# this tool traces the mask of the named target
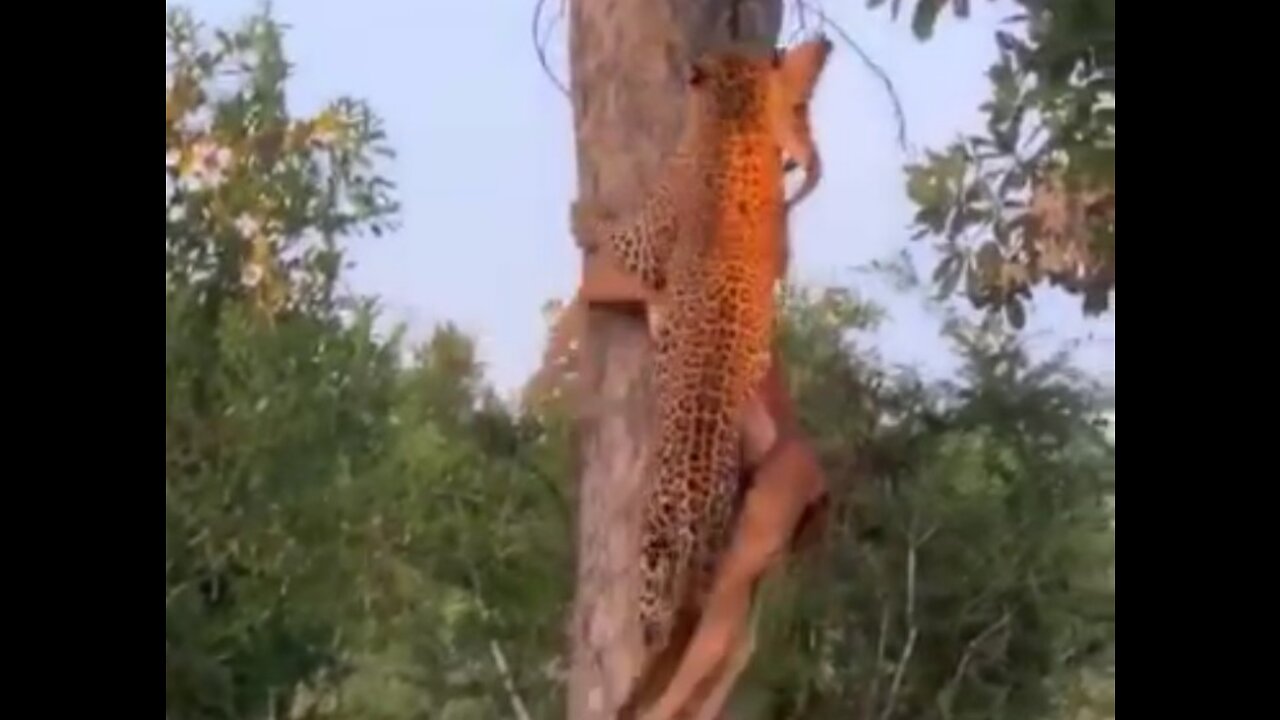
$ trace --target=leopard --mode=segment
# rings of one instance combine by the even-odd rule
[[[815,186],[821,165],[808,127],[808,102],[812,86],[783,47],[763,55],[737,48],[707,52],[688,65],[684,132],[646,196],[630,216],[615,220],[575,202],[572,221],[580,244],[586,252],[605,251],[655,297],[651,326],[655,348],[652,376],[656,409],[655,456],[643,506],[638,609],[645,646],[651,653],[667,645],[678,610],[700,604],[714,580],[715,560],[726,541],[739,488],[741,423],[769,367],[775,318],[774,286],[787,261],[786,211]],[[790,162],[806,170],[805,182],[791,200],[784,199],[783,174]]]
[[[691,627],[687,628],[688,638],[666,672],[669,677],[640,716],[641,720],[714,720],[719,717],[729,696],[755,649],[755,620],[752,615],[757,589],[764,575],[781,564],[785,555],[798,555],[818,544],[826,526],[829,503],[826,477],[814,444],[799,422],[777,348],[772,366],[758,392],[765,413],[751,413],[744,420],[744,462],[751,468],[735,518],[731,541],[721,554],[712,587]]]

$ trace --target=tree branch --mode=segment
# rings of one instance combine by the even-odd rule
[[[918,630],[914,620],[917,556],[915,543],[909,545],[907,567],[907,596],[905,601],[908,632],[907,640],[902,653],[896,665],[893,680],[890,687],[888,699],[880,715],[881,720],[888,720],[893,716],[906,669],[912,657],[918,637]]]
[[[890,621],[890,609],[888,603],[884,603],[881,609],[881,614],[875,666],[875,670],[867,696],[867,701],[864,705],[864,716],[869,717],[879,705],[879,699],[881,679],[880,668],[883,667],[887,651],[887,643]]]
[[[489,647],[492,656],[501,676],[512,707],[513,712],[518,720],[531,720],[531,717],[522,699],[518,693],[505,656],[496,640],[490,640]]]
[[[875,62],[870,56],[839,23],[831,19],[822,8],[816,7],[812,4],[812,0],[795,0],[797,7],[817,15],[820,25],[832,27],[835,32],[858,56],[863,63],[882,83],[890,99],[898,128],[897,141],[900,148],[904,150],[908,147],[908,133],[905,113],[895,86],[882,66]]]
[[[1008,625],[1011,619],[1011,611],[1006,610],[1000,618],[982,631],[968,642],[955,671],[947,683],[940,692],[942,699],[944,717],[949,717],[951,704],[954,694],[959,686],[978,647],[996,632]]]
[[[908,630],[907,640],[902,653],[897,663],[887,702],[880,716],[881,720],[889,720],[895,710],[906,669],[912,657],[918,639],[919,633],[915,620],[915,609],[917,582],[918,548],[928,541],[939,529],[935,526],[918,539],[909,540],[907,563],[907,591],[905,601],[905,619]]]
[[[498,642],[490,638],[489,645],[490,651],[517,720],[532,720],[528,710],[519,694],[507,660]],[[487,621],[491,619],[492,613],[485,601],[478,573],[473,566],[469,566],[468,571],[473,591],[482,616]]]
[[[1000,618],[985,629],[967,643],[966,648],[949,685],[957,684],[962,678],[978,647],[996,632],[1008,625],[1011,620],[1011,611],[1006,610]]]
[[[557,76],[550,66],[547,56],[548,37],[555,23],[563,18],[565,12],[564,3],[562,2],[559,10],[545,29],[540,26],[539,22],[546,4],[546,0],[536,0],[531,20],[531,35],[535,51],[540,66],[550,80],[565,97],[571,99],[570,91],[563,81]]]

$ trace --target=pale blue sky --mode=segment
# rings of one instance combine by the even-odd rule
[[[398,156],[390,169],[404,207],[401,230],[392,236],[360,240],[352,249],[354,288],[381,296],[388,319],[407,322],[415,338],[427,334],[435,323],[451,320],[476,337],[491,379],[503,390],[513,389],[536,367],[545,333],[540,307],[547,298],[571,296],[579,263],[567,230],[567,207],[576,185],[570,107],[537,64],[529,35],[533,0],[275,0],[275,15],[290,26],[285,49],[297,71],[289,86],[294,112],[307,113],[342,93],[367,99],[382,117]],[[887,296],[885,287],[851,268],[906,247],[912,210],[904,194],[902,166],[909,158],[897,146],[892,108],[882,86],[851,50],[838,43],[814,102],[814,126],[824,153],[824,181],[793,218],[794,273],[805,282],[849,285],[887,304],[892,319],[874,341],[884,356],[942,372],[951,364],[937,336],[937,322],[918,302]],[[961,23],[946,15],[934,40],[923,44],[913,40],[906,20],[891,24],[885,11],[865,11],[865,0],[825,0],[824,7],[892,77],[904,106],[913,147],[940,147],[960,132],[979,128],[978,106],[989,93],[984,71],[995,55],[992,33],[1011,6],[973,3],[973,17]],[[1094,371],[1114,373],[1114,316],[1092,321],[1081,319],[1076,301],[1052,293],[1039,295],[1028,328],[1040,349],[1053,349],[1064,340],[1097,336],[1081,346],[1080,363]],[[260,6],[257,0],[193,0],[184,3],[204,22],[220,25],[237,21]],[[551,39],[551,64],[564,76],[565,28],[560,23]]]

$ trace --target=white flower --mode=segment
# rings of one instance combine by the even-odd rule
[[[329,109],[320,113],[310,125],[310,134],[309,138],[313,145],[323,148],[331,147],[340,142],[343,138],[345,127],[345,121],[335,110]]]
[[[232,155],[231,150],[207,139],[197,142],[192,148],[192,161],[185,167],[183,180],[194,190],[216,187],[225,181],[225,171],[231,164]]]
[[[187,114],[181,119],[181,128],[187,135],[201,135],[207,133],[212,124],[212,110],[206,107]]]
[[[170,169],[177,168],[181,159],[181,150],[178,148],[173,148],[166,151],[166,169]]]
[[[256,219],[246,213],[242,213],[235,221],[235,227],[244,239],[251,240],[258,236],[261,231],[262,227],[261,223]]]
[[[314,132],[311,136],[312,141],[321,147],[328,147],[334,145],[338,139],[338,134],[332,130],[325,127]]]
[[[243,285],[251,288],[257,286],[261,281],[264,274],[262,268],[256,264],[246,264],[242,270],[241,281]]]

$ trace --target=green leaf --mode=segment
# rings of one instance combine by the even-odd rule
[[[946,154],[939,164],[939,172],[957,187],[963,179],[972,159],[965,144],[961,142],[955,142],[950,145]]]
[[[1026,318],[1025,310],[1023,304],[1018,298],[1014,297],[1009,299],[1004,305],[1006,318],[1015,329],[1020,330],[1025,326]]]
[[[912,29],[917,39],[923,41],[931,38],[938,18],[946,0],[918,0],[912,20]]]
[[[993,242],[986,242],[979,249],[976,256],[976,264],[984,282],[992,284],[998,276],[1002,260],[1002,254],[999,246]]]
[[[916,224],[923,225],[931,233],[936,235],[942,233],[946,226],[948,213],[946,207],[938,205],[923,207],[916,213],[915,220]]]
[[[1025,68],[1031,56],[1031,50],[1021,39],[1006,31],[997,31],[996,36],[997,44],[1002,53],[1012,56],[1017,63],[1019,67]]]
[[[966,288],[966,294],[974,304],[981,308],[980,302],[984,294],[985,289],[982,284],[982,276],[975,259],[971,259],[966,265],[966,271],[964,272]]]
[[[1023,166],[1019,165],[1013,167],[1005,174],[1000,183],[998,189],[998,195],[1004,196],[1016,189],[1020,189],[1026,184],[1028,176],[1026,170]]]
[[[944,299],[954,294],[962,275],[963,267],[962,256],[957,253],[949,255],[940,262],[933,274],[933,281],[938,287],[936,298]]]
[[[1110,293],[1106,288],[1096,286],[1096,284],[1085,289],[1082,305],[1083,312],[1087,315],[1092,316],[1102,315],[1109,307]]]
[[[953,242],[957,240],[961,234],[968,228],[972,219],[972,214],[967,212],[968,207],[963,207],[951,212],[947,226],[947,239]]]
[[[935,176],[931,168],[916,165],[906,167],[907,181],[907,196],[914,202],[920,205],[934,205],[941,201],[940,195]]]

